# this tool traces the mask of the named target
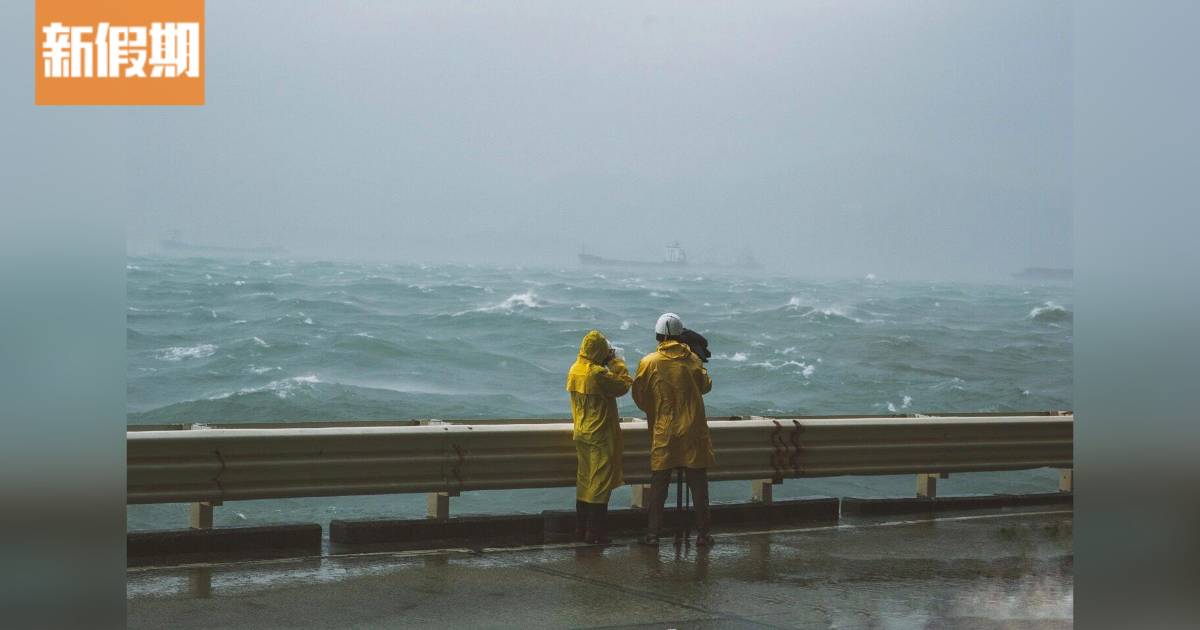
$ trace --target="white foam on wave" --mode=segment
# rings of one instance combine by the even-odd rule
[[[798,371],[794,372],[808,379],[815,373],[815,365],[806,363],[802,361],[790,360],[785,360],[777,362],[769,360],[763,361],[751,364],[751,367],[759,367],[773,371],[788,367],[798,368]]]
[[[628,320],[623,320],[619,327],[620,330],[629,330],[631,326],[631,322]]]
[[[247,283],[243,280],[239,279],[240,280],[236,280],[233,282],[234,286],[243,286]]]
[[[765,360],[763,361],[751,364],[752,367],[760,367],[771,370],[776,370],[784,367],[791,366],[802,368],[805,367],[803,363],[791,360],[782,361],[777,363],[769,360]]]
[[[887,408],[890,413],[898,413],[900,409],[907,409],[912,406],[912,400],[911,396],[903,395],[901,405],[898,407],[890,401],[886,404]]]
[[[274,371],[278,371],[282,369],[280,366],[274,366],[260,367],[252,364],[248,367],[248,371],[249,371],[255,374],[262,374]]]
[[[931,390],[936,391],[950,390],[963,391],[965,390],[964,379],[957,377],[952,377],[951,379],[939,382],[930,387]]]
[[[736,352],[731,355],[723,354],[717,354],[712,358],[726,360],[734,362],[744,362],[748,360],[748,355],[742,352]]]
[[[281,399],[289,398],[298,390],[305,387],[323,382],[315,374],[311,374],[272,381],[264,386],[245,388],[241,389],[236,392],[223,393],[210,397],[210,400],[220,400],[229,398],[234,395],[246,395],[264,392],[269,392]]]
[[[814,308],[803,315],[803,317],[808,318],[814,317],[820,315],[826,318],[833,317],[838,317],[861,323],[862,321],[850,315],[841,307],[834,306],[826,308]]]
[[[471,313],[505,312],[510,313],[521,307],[532,309],[541,308],[544,304],[533,291],[527,291],[525,292],[513,294],[498,304],[458,312],[453,315],[455,317]]]
[[[197,359],[206,358],[213,355],[217,349],[217,346],[213,344],[200,344],[196,346],[186,347],[182,346],[165,348],[159,351],[155,358],[164,361],[169,361],[174,362],[186,359]]]
[[[823,308],[812,307],[805,305],[798,296],[793,296],[789,300],[782,308],[785,310],[801,312],[801,317],[808,318],[822,317],[826,318],[835,317],[847,319],[855,322],[862,323],[861,320],[849,314],[848,310],[843,307],[835,305]]]
[[[1032,308],[1027,317],[1032,320],[1053,322],[1066,320],[1072,318],[1072,312],[1064,306],[1052,301],[1047,301],[1040,306]]]
[[[269,348],[270,346],[269,344],[259,337],[255,336],[251,339],[260,347],[265,348]]]

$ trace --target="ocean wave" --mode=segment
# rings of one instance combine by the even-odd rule
[[[850,314],[846,308],[839,306],[831,306],[822,308],[806,305],[798,296],[792,296],[787,303],[775,310],[780,310],[798,313],[801,318],[814,320],[835,322],[840,321],[858,323],[864,323],[862,320]]]
[[[901,403],[899,407],[890,401],[885,404],[890,413],[898,413],[900,409],[907,409],[911,407],[912,401],[911,396],[903,395]]]
[[[849,314],[841,308],[837,307],[822,308],[814,308],[802,314],[802,317],[809,319],[820,319],[826,321],[842,321],[858,323],[863,323],[863,321]]]
[[[334,346],[342,359],[349,359],[361,365],[364,360],[372,364],[378,361],[394,361],[406,354],[402,346],[390,340],[381,338],[365,333],[356,333],[351,335],[340,337],[334,342]]]
[[[500,303],[462,311],[458,312],[452,315],[456,317],[472,313],[491,313],[496,312],[511,313],[516,311],[521,308],[532,309],[536,309],[544,307],[546,303],[539,299],[537,295],[532,290],[520,293],[516,293],[511,295]]]
[[[236,392],[230,392],[211,396],[208,400],[222,400],[237,396],[244,396],[261,393],[270,393],[281,399],[288,399],[301,390],[307,389],[311,390],[313,386],[323,382],[314,374],[276,380],[262,386],[245,388],[241,389]]]
[[[718,276],[696,283],[691,276],[659,279],[615,271],[554,270],[434,266],[275,262],[274,270],[233,261],[221,272],[212,261],[129,260],[143,270],[127,275],[128,416],[131,422],[338,419],[564,415],[560,381],[584,331],[597,327],[626,349],[631,362],[655,349],[650,327],[661,310],[674,310],[712,341],[715,390],[705,398],[713,413],[886,413],[887,403],[906,414],[902,392],[920,400],[919,408],[973,411],[992,406],[1007,408],[1067,408],[1070,404],[1070,321],[1052,321],[1072,308],[1070,294],[1053,288],[1022,293],[1022,288],[886,281],[886,269],[870,285],[861,279],[816,282],[776,278],[757,283]],[[619,402],[622,413],[638,413],[628,397]],[[205,287],[205,271],[221,286]],[[270,279],[281,271],[293,274],[284,281]],[[324,382],[305,382],[306,375],[319,375]]]
[[[759,362],[750,364],[750,367],[760,367],[771,371],[775,371],[787,367],[793,367],[798,368],[796,372],[806,378],[810,378],[815,372],[815,365],[793,360],[787,360],[776,362],[766,360]]]
[[[155,358],[164,361],[176,362],[186,359],[200,359],[212,356],[217,351],[217,346],[213,344],[201,344],[196,346],[186,347],[181,346],[165,348],[159,351]]]
[[[270,372],[283,370],[281,366],[270,366],[262,367],[251,364],[247,366],[247,371],[254,374],[262,374]]]
[[[1047,301],[1040,306],[1032,308],[1027,317],[1031,320],[1046,323],[1052,323],[1070,321],[1073,319],[1073,312],[1063,306],[1052,301]]]

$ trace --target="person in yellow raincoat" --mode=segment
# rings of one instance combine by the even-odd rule
[[[592,330],[585,335],[581,343],[578,358],[568,371],[566,389],[569,393],[573,419],[573,438],[577,450],[576,539],[594,543],[607,543],[607,507],[611,491],[623,484],[622,456],[623,445],[616,399],[628,392],[631,380],[624,361],[616,355],[606,338],[598,331]]]
[[[697,545],[711,544],[708,498],[707,469],[715,463],[706,417],[703,395],[711,390],[712,382],[700,359],[680,338],[684,329],[680,318],[672,312],[661,315],[655,326],[657,350],[641,359],[632,386],[634,403],[646,413],[651,435],[650,466],[652,471],[648,531],[643,543],[656,545],[660,531],[664,505],[673,469],[685,468],[687,483],[694,499],[697,518]]]

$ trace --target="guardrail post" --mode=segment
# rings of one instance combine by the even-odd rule
[[[1060,469],[1059,491],[1066,493],[1073,493],[1073,469],[1070,468],[1066,469]]]
[[[213,526],[213,510],[214,506],[221,505],[221,501],[210,501],[206,502],[195,502],[190,504],[189,521],[189,527],[193,529],[211,529]]]
[[[645,509],[650,498],[650,490],[651,486],[648,484],[632,484],[631,507],[637,509]]]
[[[937,492],[937,482],[939,475],[935,474],[926,474],[922,473],[917,475],[917,496],[920,498],[927,498],[931,499],[936,498]]]
[[[773,486],[776,482],[771,479],[759,479],[751,481],[752,487],[752,502],[769,504],[773,503]]]
[[[449,491],[447,492],[436,492],[427,494],[427,518],[433,519],[444,520],[449,519],[449,513],[450,497],[459,496],[459,492],[455,491]]]

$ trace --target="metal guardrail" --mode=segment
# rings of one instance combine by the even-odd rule
[[[127,426],[127,432],[179,430],[191,430],[199,428],[222,428],[239,429],[258,428],[271,429],[306,428],[389,427],[438,425],[444,424],[481,425],[546,424],[571,423],[570,417],[538,417],[534,418],[461,418],[453,419],[401,418],[385,420],[348,420],[261,422],[209,422],[201,423],[191,422],[132,424]],[[1000,418],[1013,417],[1014,413],[982,412],[961,413],[900,414],[900,413],[865,415],[767,416],[709,416],[708,421],[729,420],[753,420],[758,419],[779,420],[852,419],[881,418],[933,418],[942,417],[965,418]],[[1057,411],[1024,411],[1014,415],[1024,417],[1060,416],[1071,412]],[[637,420],[626,417],[626,421]]]
[[[211,506],[234,500],[406,493],[438,493],[445,498],[463,491],[572,486],[575,482],[576,457],[569,424],[552,424],[381,426],[127,431],[127,503],[188,503],[208,505],[207,526],[211,526]],[[955,472],[1013,470],[1046,467],[1069,469],[1073,466],[1073,414],[1001,416],[880,417],[808,419],[709,420],[717,463],[708,473],[712,480],[758,480],[777,484],[785,478],[918,473],[932,486],[937,475]],[[649,435],[644,421],[623,422],[625,482],[641,485],[649,481]]]

